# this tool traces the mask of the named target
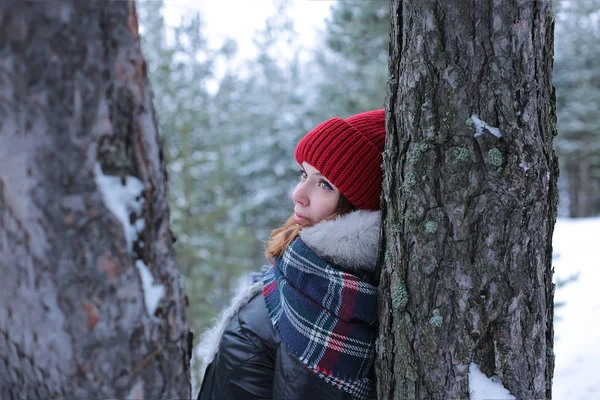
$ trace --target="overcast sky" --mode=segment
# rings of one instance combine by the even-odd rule
[[[208,36],[210,47],[218,47],[225,37],[229,36],[237,41],[240,58],[246,58],[253,53],[253,36],[255,31],[263,29],[266,18],[274,13],[274,4],[272,0],[165,0],[165,16],[168,24],[177,25],[181,16],[199,11],[205,23],[204,33]],[[330,7],[334,4],[335,0],[293,0],[291,4],[291,14],[294,18],[295,27],[307,47],[311,47],[315,39],[317,30],[323,28],[325,19],[329,14]]]

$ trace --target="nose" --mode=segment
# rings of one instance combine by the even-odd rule
[[[309,198],[306,192],[307,191],[302,182],[301,182],[299,183],[298,183],[292,195],[292,199],[295,204],[300,204],[300,205],[305,207],[309,205]]]

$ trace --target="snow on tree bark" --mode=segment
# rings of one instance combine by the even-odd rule
[[[166,195],[166,173],[156,126],[151,94],[141,53],[134,2],[115,1],[10,1],[0,4],[0,273],[0,398],[190,398],[189,361],[191,354],[185,299],[174,260]],[[107,200],[113,191],[106,191],[102,178],[120,182],[127,198]]]
[[[518,2],[436,1],[419,2],[392,0],[388,97],[387,145],[384,155],[383,236],[385,250],[380,279],[380,336],[377,343],[378,398],[412,399],[469,398],[469,363],[476,363],[486,375],[497,375],[515,398],[550,398],[553,369],[553,298],[551,242],[556,215],[558,165],[551,145],[556,131],[554,90],[551,81],[553,49],[553,21],[551,1],[522,1]]]

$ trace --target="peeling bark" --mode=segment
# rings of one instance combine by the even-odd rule
[[[6,1],[0,4],[0,273],[0,398],[190,398],[190,348],[185,299],[174,260],[166,193],[167,176],[158,135],[145,63],[141,54],[134,1]],[[144,185],[139,197],[144,202],[138,213],[130,210],[128,218],[145,222],[129,245],[123,226],[104,199],[97,181],[98,174],[120,177],[123,183],[136,178]],[[155,284],[162,284],[166,290],[152,316],[145,305],[142,281],[136,262],[143,262],[151,272]]]
[[[382,236],[386,255],[381,257],[380,296],[380,332],[377,366],[379,399],[436,399],[469,397],[468,372],[471,361],[477,363],[485,374],[500,376],[505,387],[518,399],[550,399],[554,363],[553,332],[552,235],[556,217],[558,164],[551,144],[556,133],[554,90],[552,86],[553,28],[552,1],[408,1],[392,0],[388,97],[387,143],[384,155],[383,224]]]

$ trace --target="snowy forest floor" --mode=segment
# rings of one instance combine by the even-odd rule
[[[553,389],[553,398],[559,400],[595,400],[600,398],[600,246],[600,217],[583,219],[559,219],[555,227],[553,242],[556,290],[555,295],[555,342],[554,351],[556,359]]]

